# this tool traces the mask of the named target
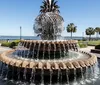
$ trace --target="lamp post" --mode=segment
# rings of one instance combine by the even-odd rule
[[[20,25],[20,40],[21,42],[22,34],[22,27]]]
[[[82,38],[84,41],[84,32],[82,32]]]

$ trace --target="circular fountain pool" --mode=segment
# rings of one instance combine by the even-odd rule
[[[26,41],[26,40],[20,42],[18,48],[15,50],[8,51],[1,54],[0,59],[2,61],[1,68],[1,76],[9,80],[17,81],[21,81],[31,83],[39,83],[37,84],[44,83],[52,84],[57,83],[67,83],[67,85],[70,81],[74,80],[75,77],[77,77],[77,79],[81,77],[87,73],[87,70],[90,70],[90,72],[93,70],[91,70],[97,61],[97,60],[96,56],[89,53],[84,52],[80,51],[78,51],[77,46],[77,42],[73,40],[69,41],[55,41],[47,42],[47,41],[42,43],[42,41]],[[56,55],[60,57],[56,57],[55,53],[56,54],[58,54]],[[33,53],[31,57],[30,53]],[[48,47],[47,46],[51,47],[48,49],[47,49]],[[48,57],[48,59],[45,58]],[[69,43],[70,41],[70,45]],[[32,47],[33,45],[33,49]],[[42,49],[43,48],[45,49]],[[56,49],[53,49],[54,48]],[[38,50],[39,49],[41,50]],[[42,57],[39,57],[40,56]]]
[[[74,40],[58,40],[61,38],[61,34],[64,29],[63,22],[64,24],[64,19],[60,16],[58,8],[59,8],[59,6],[55,4],[58,3],[54,0],[44,0],[43,5],[40,11],[41,13],[36,17],[34,27],[33,26],[34,31],[37,35],[41,37],[42,40],[21,40],[18,46],[15,50],[8,51],[1,54],[0,57],[1,64],[0,69],[0,75],[1,79],[4,79],[8,81],[10,80],[11,81],[18,84],[19,85],[26,85],[27,83],[32,85],[37,84],[35,85],[44,84],[46,85],[51,84],[49,85],[55,84],[59,85],[64,84],[71,84],[74,80],[74,84],[78,85],[79,84],[85,84],[91,80],[92,81],[94,81],[96,77],[95,76],[95,70],[94,70],[96,62],[97,62],[97,58],[95,55],[85,52],[79,51],[78,48],[77,44],[78,42]],[[69,26],[71,29],[75,29],[77,27],[72,24],[73,25]],[[79,78],[79,83],[77,82],[78,80]],[[80,81],[82,78],[82,82]]]

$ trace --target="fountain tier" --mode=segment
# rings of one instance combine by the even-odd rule
[[[20,42],[19,45],[18,49],[16,49],[16,50],[13,54],[18,56],[19,57],[25,58],[36,59],[59,59],[64,57],[67,56],[68,50],[71,50],[78,51],[77,46],[77,41],[72,40],[68,41],[67,40],[59,41],[48,41],[44,40],[46,41],[38,40],[34,41],[36,40],[31,41],[33,40],[30,41],[28,40],[24,40]]]
[[[76,77],[75,74],[75,72],[77,76],[80,75],[81,75],[86,72],[87,68],[92,67],[97,61],[97,59],[95,55],[92,55],[89,53],[78,51],[84,56],[79,58],[70,60],[71,59],[64,59],[64,57],[67,55],[63,54],[64,55],[59,54],[59,58],[57,54],[56,56],[55,53],[68,53],[70,49],[71,50],[78,52],[77,47],[77,41],[72,40],[66,41],[40,41],[42,40],[34,41],[24,40],[20,42],[17,49],[5,52],[0,55],[0,59],[2,63],[0,72],[3,76],[3,77],[8,79],[11,80],[19,80],[24,81],[22,80],[29,82],[33,82],[40,81],[40,78],[42,83],[43,83],[43,81],[53,82],[53,80],[57,79],[57,82],[60,81],[59,79],[67,81],[70,81],[67,79],[71,79],[72,77]],[[46,57],[45,52],[49,52],[48,53],[49,56],[49,58],[45,59]],[[41,55],[45,55],[43,57],[42,59],[39,59]],[[32,56],[29,56],[31,52],[33,52]],[[40,54],[37,53],[42,53],[40,56]],[[49,48],[48,50],[48,46],[50,46]],[[27,55],[24,54],[28,53],[27,54]],[[36,54],[36,55],[34,54],[35,52]],[[53,54],[51,55],[49,55],[49,54]],[[21,56],[18,55],[20,54]],[[45,50],[44,48],[45,46]],[[55,48],[57,49],[54,49]],[[62,50],[59,50],[60,49]],[[63,59],[62,57],[63,56]],[[6,71],[8,72],[5,72]],[[7,74],[4,74],[5,73]],[[66,77],[68,78],[65,78]]]
[[[6,55],[10,55],[8,54],[14,51],[13,49],[13,51],[9,51],[5,52],[2,54],[1,53],[0,59],[2,62],[8,65],[19,67],[26,68],[42,69],[50,69],[48,70],[53,69],[74,69],[79,68],[86,67],[94,65],[97,61],[97,60],[96,56],[92,55],[88,53],[84,52],[82,53],[87,54],[85,55],[90,57],[88,57],[83,59],[73,60],[69,61],[71,60],[67,61],[68,60],[64,61],[66,60],[63,61],[55,60],[56,61],[52,60],[48,62],[46,61],[42,61],[41,63],[41,60],[36,61],[26,60],[17,59],[13,57],[9,57]]]
[[[86,57],[87,55],[87,57],[74,60],[59,60],[61,61],[54,59],[56,60],[49,60],[51,61],[43,60],[45,61],[39,60],[36,61],[32,60],[28,60],[19,58],[19,59],[12,56],[9,57],[8,55],[13,52],[15,51],[14,50],[8,51],[1,54],[0,59],[2,63],[0,72],[4,78],[6,78],[10,80],[21,81],[34,82],[35,84],[37,80],[39,84],[39,82],[42,83],[44,83],[44,81],[48,83],[53,83],[53,81],[56,82],[62,82],[60,81],[65,82],[63,81],[68,82],[73,79],[77,77],[75,76],[80,76],[85,73],[86,73],[87,69],[92,67],[97,61],[97,60],[96,56],[90,54],[85,52],[79,52],[85,54]],[[4,70],[5,69],[7,70]],[[5,72],[6,71],[8,72]],[[7,74],[4,74],[5,73]]]

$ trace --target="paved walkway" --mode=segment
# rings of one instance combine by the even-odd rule
[[[89,46],[86,48],[80,48],[79,50],[87,52],[89,52],[90,54],[91,50],[91,49],[95,49],[95,47],[93,46]],[[94,54],[99,58],[100,58],[100,54],[95,53],[91,53]]]
[[[87,48],[80,48],[79,50],[85,51],[86,52],[90,52],[92,48],[93,49],[96,47],[92,46],[88,46]]]
[[[0,53],[5,52],[3,51],[11,50],[11,48],[5,47],[0,46]]]

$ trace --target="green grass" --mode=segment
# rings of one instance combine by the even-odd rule
[[[2,41],[1,46],[8,47],[9,47],[11,43],[9,42],[3,42]]]
[[[89,46],[93,45],[92,46],[100,45],[100,40],[96,40],[98,41],[89,41],[88,44]]]
[[[96,40],[94,41],[78,41],[78,43],[84,43],[88,45],[89,46],[93,46],[100,45],[100,40]]]
[[[84,48],[87,47],[87,44],[83,42],[78,42],[78,44],[80,48]]]
[[[0,40],[0,44],[1,43],[7,42],[7,40]]]

